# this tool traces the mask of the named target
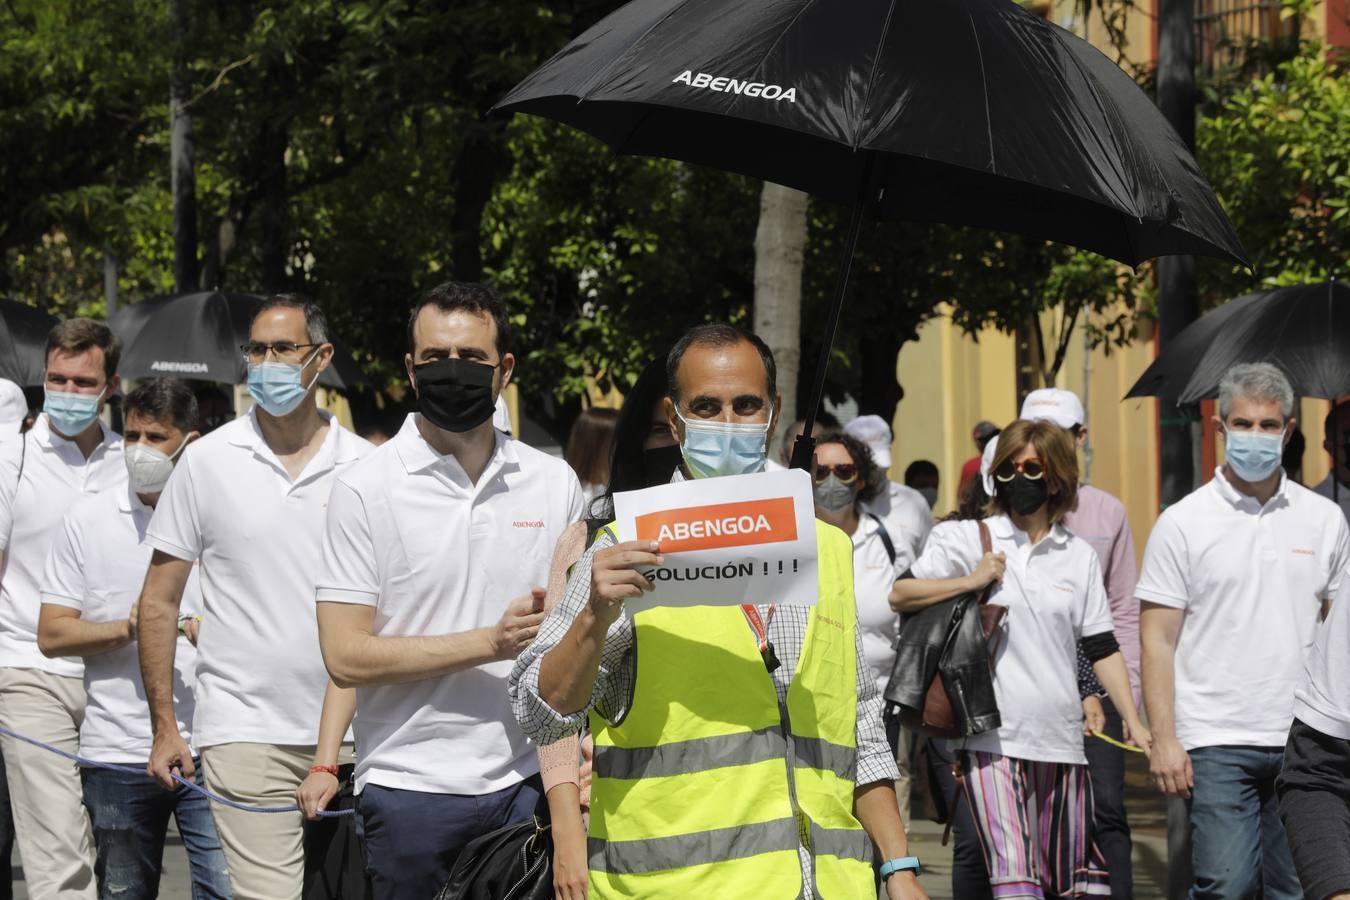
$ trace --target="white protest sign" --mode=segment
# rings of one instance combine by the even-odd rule
[[[686,481],[613,496],[619,540],[658,540],[664,565],[641,571],[655,587],[653,592],[624,603],[631,612],[653,606],[738,605],[743,603],[815,605],[818,592],[817,549],[811,476],[800,469]]]

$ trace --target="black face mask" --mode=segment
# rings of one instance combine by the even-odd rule
[[[444,430],[457,433],[467,432],[492,418],[495,408],[492,385],[495,366],[457,358],[446,358],[414,367],[419,410],[430,423]]]
[[[1017,473],[1011,481],[998,481],[996,489],[1000,497],[1011,511],[1022,516],[1030,515],[1042,506],[1048,498],[1048,488],[1043,478],[1033,479],[1028,478],[1023,474]]]
[[[681,447],[677,444],[668,446],[649,449],[644,449],[642,453],[647,486],[651,487],[669,484],[676,468],[682,461]]]

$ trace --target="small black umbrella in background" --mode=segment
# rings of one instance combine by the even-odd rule
[[[1155,396],[1190,404],[1218,396],[1219,382],[1229,367],[1240,363],[1271,362],[1286,374],[1297,395],[1331,400],[1338,420],[1343,413],[1335,399],[1350,392],[1350,286],[1333,281],[1290,286],[1237,297],[1201,317],[1177,335],[1151,364],[1126,395],[1126,399]],[[1339,478],[1333,478],[1333,498],[1339,499]]]
[[[1131,388],[1125,398],[1159,396],[1190,404],[1217,396],[1219,383],[1228,368],[1238,363],[1272,362],[1286,373],[1297,395],[1329,399],[1350,393],[1350,286],[1332,281],[1278,288],[1233,299],[1196,320],[1173,339]]]
[[[156,297],[120,308],[109,322],[125,343],[119,373],[127,379],[166,375],[232,384],[243,383],[248,371],[240,346],[247,341],[252,315],[265,298],[255,295],[214,291]],[[330,334],[334,347],[333,364],[320,376],[319,383],[325,387],[342,390],[367,383],[348,350]]]
[[[14,382],[22,387],[42,386],[45,367],[45,349],[49,332],[59,320],[45,311],[14,300],[0,300],[0,377]]]
[[[816,415],[862,217],[978,226],[1057,241],[1093,251],[1132,266],[1147,258],[1178,253],[1216,256],[1246,265],[1246,256],[1226,216],[1191,155],[1151,101],[1123,71],[1089,44],[1006,0],[942,0],[924,3],[895,0],[633,0],[581,35],[512,90],[494,110],[542,115],[587,131],[621,153],[669,157],[758,177],[853,205],[848,235],[807,416],[806,436]],[[808,466],[813,442],[809,438],[794,447],[793,464]]]

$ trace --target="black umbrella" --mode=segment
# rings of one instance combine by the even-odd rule
[[[764,0],[730,3],[720,0],[634,0],[582,34],[503,98],[496,110],[536,113],[588,131],[620,152],[670,157],[759,177],[854,205],[840,274],[816,376],[807,425],[815,418],[862,216],[986,227],[1064,242],[1134,265],[1153,256],[1179,253],[1211,255],[1247,264],[1244,252],[1216,198],[1181,140],[1135,83],[1094,47],[1006,0],[942,0],[926,3],[891,0]],[[809,461],[810,441],[794,453],[794,464]]]
[[[1272,362],[1286,373],[1297,395],[1333,399],[1350,392],[1350,286],[1332,281],[1279,288],[1235,298],[1196,320],[1172,340],[1127,393],[1126,398],[1157,396],[1188,404],[1217,396],[1219,381],[1230,366],[1248,362]]]
[[[48,334],[58,321],[56,317],[35,307],[13,300],[0,300],[0,376],[24,387],[38,386],[43,383],[45,367],[45,351]]]
[[[157,297],[125,306],[112,316],[110,323],[125,343],[119,371],[123,377],[132,378],[167,375],[233,384],[244,382],[248,370],[239,346],[248,340],[250,322],[263,297],[213,291]],[[342,391],[367,382],[348,351],[335,339],[333,363],[320,377],[319,384]]]

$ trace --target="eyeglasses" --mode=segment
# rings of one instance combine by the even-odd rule
[[[825,481],[832,473],[844,484],[850,483],[858,477],[858,471],[855,464],[840,464],[832,466],[818,464],[815,469],[814,480],[818,483]]]
[[[249,341],[239,346],[241,350],[250,362],[259,362],[264,360],[270,350],[275,359],[295,359],[299,351],[303,349],[322,346],[318,343],[297,343],[289,341],[277,341],[269,343],[257,341]]]
[[[1019,462],[1015,462],[1011,460],[1006,460],[995,469],[994,475],[997,480],[1003,482],[1010,482],[1019,473],[1032,480],[1041,479],[1045,473],[1045,467],[1039,459],[1030,458]]]

